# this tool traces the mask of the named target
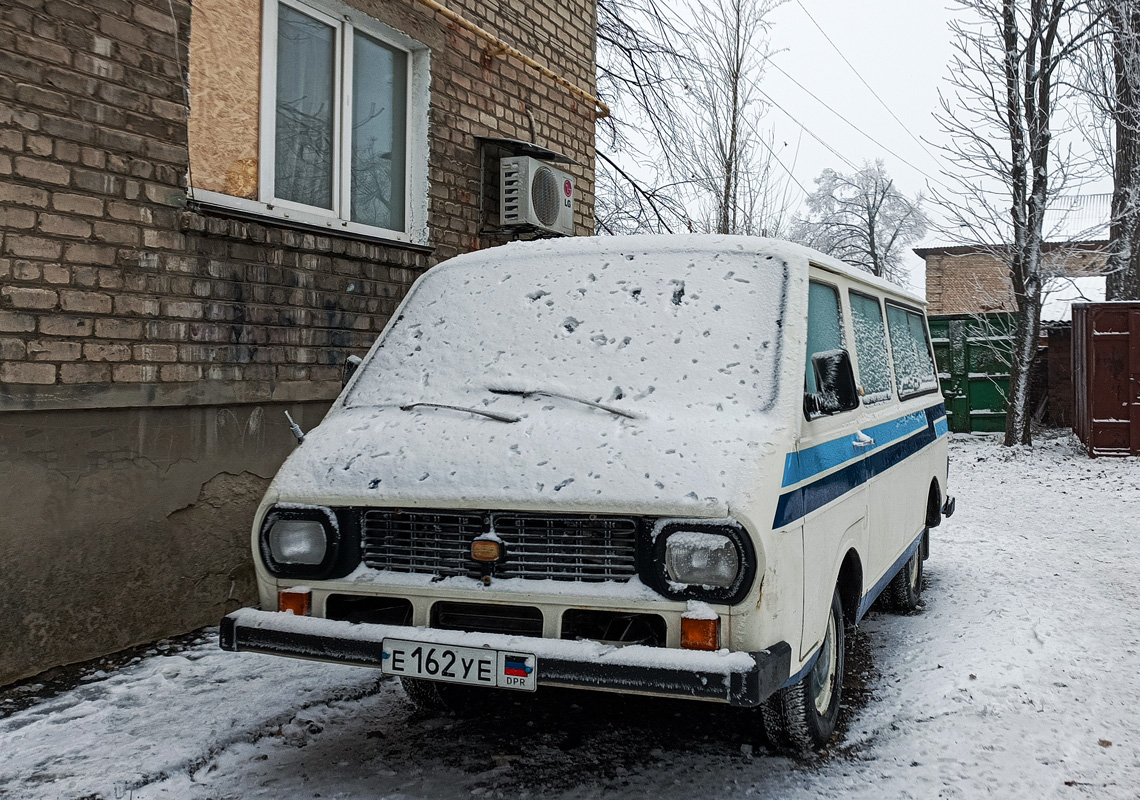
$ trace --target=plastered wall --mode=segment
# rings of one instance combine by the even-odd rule
[[[0,536],[1,592],[5,623],[0,628],[0,685],[41,671],[49,666],[77,661],[218,622],[227,611],[257,602],[250,553],[249,532],[256,507],[281,461],[296,446],[283,414],[287,408],[305,430],[315,426],[327,408],[327,403],[243,406],[59,411],[0,416],[0,506],[4,511]]]

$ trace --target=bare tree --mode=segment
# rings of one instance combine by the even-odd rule
[[[675,233],[691,228],[686,211],[676,185],[660,178],[661,171],[652,165],[639,165],[639,169],[649,177],[639,179],[617,162],[617,155],[598,150],[595,183],[595,233],[613,235],[644,233]]]
[[[601,0],[598,7],[599,91],[612,100],[616,112],[601,132],[598,155],[597,230],[608,233],[681,230],[778,236],[786,227],[791,206],[786,168],[779,160],[773,134],[758,125],[764,111],[756,90],[768,54],[768,13],[783,0],[716,0],[679,9],[662,5],[656,0]]]
[[[912,200],[895,187],[880,159],[851,174],[845,174],[826,168],[815,181],[818,188],[806,198],[807,216],[797,220],[791,231],[791,238],[867,270],[873,274],[904,286],[908,282],[903,258],[909,246],[921,240],[931,223],[922,209],[923,196],[919,194]]]
[[[678,46],[684,37],[672,12],[656,0],[600,0],[597,7],[597,91],[608,100],[615,113],[603,120],[598,130],[595,205],[596,233],[671,232],[688,229],[687,213],[669,168],[670,150],[662,150],[658,143],[670,140],[677,126],[676,99],[691,56]]]
[[[1105,170],[1113,176],[1110,240],[1106,263],[1106,297],[1110,300],[1140,300],[1140,0],[1101,0],[1098,10],[1104,14],[1100,32],[1077,55],[1077,82],[1084,94],[1092,116],[1092,124],[1082,126]]]
[[[759,122],[766,109],[757,90],[769,54],[769,14],[783,0],[712,0],[693,6],[694,18],[685,41],[695,55],[683,99],[687,112],[680,120],[673,139],[675,175],[690,179],[700,205],[699,226],[712,232],[776,235],[787,221],[786,180],[779,172],[773,136],[761,132]]]
[[[1054,139],[1056,105],[1065,100],[1066,74],[1075,52],[1090,40],[1102,14],[1094,7],[1100,0],[956,0],[962,15],[952,24],[955,52],[951,65],[951,96],[943,95],[940,122],[953,141],[945,150],[956,169],[946,177],[957,182],[959,194],[937,193],[937,198],[960,236],[964,232],[976,244],[989,246],[1008,266],[1017,309],[1004,444],[1030,444],[1029,378],[1039,339],[1043,284],[1048,273],[1043,258],[1043,222],[1049,199],[1062,188],[1072,162]]]

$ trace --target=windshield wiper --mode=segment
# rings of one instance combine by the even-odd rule
[[[506,423],[515,423],[520,421],[521,417],[512,415],[453,405],[429,402],[417,402],[415,403],[399,406],[401,410],[408,411],[421,407],[445,409],[458,411],[480,416]]]
[[[567,400],[602,410],[627,419],[637,419],[637,415],[612,406],[585,399],[546,390],[522,390],[488,387],[488,391],[494,394],[517,396],[521,397],[542,396]]]

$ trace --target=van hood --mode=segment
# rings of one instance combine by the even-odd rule
[[[760,489],[761,469],[780,470],[783,456],[774,442],[782,440],[769,415],[726,413],[711,406],[693,414],[626,418],[602,409],[539,398],[506,398],[489,408],[476,408],[519,420],[506,422],[451,408],[420,406],[406,410],[396,407],[337,408],[307,436],[278,473],[269,494],[273,501],[344,505],[541,510],[704,517],[723,517]]]

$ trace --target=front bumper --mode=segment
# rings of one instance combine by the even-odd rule
[[[419,627],[359,624],[243,608],[226,616],[221,622],[220,645],[223,650],[258,652],[321,661],[380,668],[382,640],[389,637],[431,644],[523,651],[537,655],[538,684],[718,701],[737,706],[756,707],[788,680],[791,664],[791,648],[785,641],[757,653],[708,652],[668,649],[635,645],[616,647],[585,640],[573,641],[431,629]]]

